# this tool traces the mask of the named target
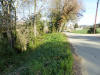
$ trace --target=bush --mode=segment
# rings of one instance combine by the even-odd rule
[[[42,37],[43,41],[39,42],[41,44],[37,44],[37,48],[36,46],[35,51],[32,55],[35,55],[30,57],[32,57],[32,59],[31,60],[27,62],[27,64],[28,68],[26,68],[23,70],[22,70],[20,74],[22,75],[26,75],[28,74],[33,75],[31,74],[38,75],[36,74],[41,75],[73,75],[73,57],[69,47],[69,43],[67,42],[66,37],[61,34],[57,33],[55,33],[51,34],[45,35]]]
[[[16,53],[14,49],[11,49],[8,43],[6,38],[3,38],[0,42],[0,71],[4,71],[2,70],[6,69],[6,67],[13,63],[13,60],[12,60],[14,56]]]
[[[13,59],[8,60],[10,61],[15,61],[12,63],[13,69],[8,70],[7,68],[6,74],[11,73],[9,74],[14,75],[13,73],[15,72],[19,74],[20,75],[73,75],[73,57],[70,49],[69,44],[67,41],[65,36],[59,33],[51,33],[53,34],[48,34],[41,36],[43,37],[37,37],[39,38],[35,39],[35,43],[29,42],[29,46],[28,48],[29,50],[23,52],[18,55],[15,55],[18,57],[14,58],[12,55]],[[3,63],[3,67],[8,68],[4,65]],[[6,62],[6,60],[3,62],[2,63]],[[10,65],[9,62],[8,64]],[[1,65],[1,61],[0,63]],[[18,68],[18,72],[17,70]]]
[[[92,34],[94,33],[94,28],[89,28],[89,31],[88,29],[87,33]],[[95,33],[98,33],[97,29],[95,29]]]

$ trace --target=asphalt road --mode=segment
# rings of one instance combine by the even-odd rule
[[[65,33],[69,38],[69,40],[76,50],[76,52],[82,59],[82,74],[85,75],[100,75],[100,34],[77,34],[65,32],[62,33]]]

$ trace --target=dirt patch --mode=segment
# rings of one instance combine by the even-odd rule
[[[74,60],[74,66],[73,67],[74,71],[74,75],[82,75],[81,64],[81,58],[75,53],[75,49],[72,45],[71,43],[70,46],[73,56]]]

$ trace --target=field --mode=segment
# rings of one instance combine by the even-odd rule
[[[75,33],[82,34],[87,34],[88,29],[84,29],[82,30],[74,30],[71,32]]]
[[[100,32],[100,28],[97,28],[98,32],[99,34]]]
[[[15,54],[13,55],[9,58],[10,62],[5,60],[7,59],[5,58],[4,60],[3,58],[6,57],[2,55],[2,59],[0,56],[0,60],[1,59],[0,61],[2,61],[4,62],[0,62],[0,65],[3,65],[1,66],[3,67],[0,66],[0,69],[3,73],[3,74],[8,75],[8,74],[13,75],[73,75],[73,59],[72,54],[70,50],[70,47],[65,35],[58,33],[54,33],[50,34],[47,34],[43,36],[37,38],[35,42],[36,43],[31,43],[31,41],[28,47],[28,50],[19,54]],[[5,65],[6,63],[6,67]]]
[[[89,34],[87,33],[89,29],[84,29],[82,30],[73,30],[72,33],[83,34]],[[100,28],[96,28],[98,33],[100,33]]]

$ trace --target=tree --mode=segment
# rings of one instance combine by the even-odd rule
[[[50,10],[49,13],[50,11],[49,17],[51,21],[50,22],[50,23],[51,27],[50,25],[51,31],[52,31],[56,30],[58,33],[59,29],[59,22],[61,19],[61,0],[52,0],[49,7],[50,7],[49,10]],[[51,8],[51,6],[52,6],[52,7]]]
[[[13,35],[14,37],[13,32],[14,34],[13,30],[14,26],[13,23],[13,19],[15,15],[14,14],[15,7],[13,5],[13,0],[1,0],[0,3],[1,4],[1,8],[0,8],[2,12],[2,14],[1,12],[2,16],[0,20],[2,20],[1,28],[2,26],[2,29],[6,32],[2,33],[7,35],[8,36],[4,38],[7,38],[9,43],[12,49],[13,45]]]
[[[53,21],[52,21],[55,26],[59,31],[60,32],[61,32],[64,25],[64,24],[70,20],[72,22],[77,21],[77,20],[81,15],[82,17],[82,13],[81,12],[83,11],[82,2],[81,2],[78,0],[60,0],[60,4],[59,5],[59,0],[52,0],[51,2],[52,6],[51,13],[53,15],[49,17],[53,17],[52,18]]]
[[[75,23],[75,24],[74,28],[78,28],[78,23]]]
[[[37,29],[37,24],[36,23],[37,19],[37,15],[39,15],[42,10],[42,8],[46,2],[48,0],[21,0],[22,2],[20,6],[25,6],[23,7],[28,6],[29,10],[30,11],[29,12],[33,10],[30,10],[30,9],[31,8],[32,9],[31,7],[34,7],[33,11],[34,10],[34,22],[32,22],[32,19],[31,21],[31,25],[35,25],[33,26],[34,28],[34,34],[36,38],[38,32]],[[43,1],[41,2],[43,3],[40,7],[38,11],[37,8],[38,3],[37,5],[38,1]],[[29,7],[30,4],[30,8],[29,9]],[[33,18],[29,18],[31,19]]]

